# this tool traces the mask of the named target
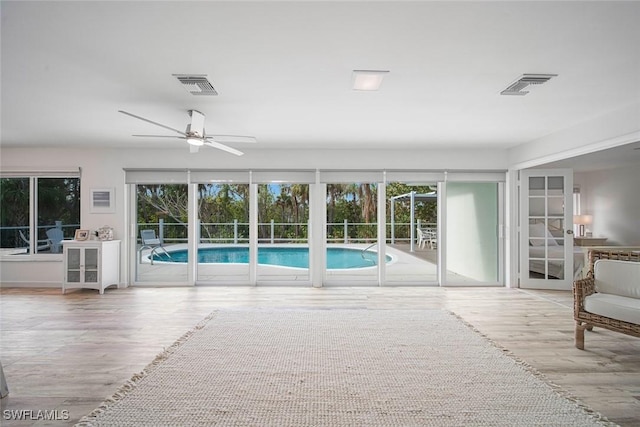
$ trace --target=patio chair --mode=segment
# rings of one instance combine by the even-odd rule
[[[62,229],[57,228],[53,228],[46,231],[47,238],[51,253],[58,253],[62,252],[62,243],[61,243],[64,238],[64,234]]]
[[[142,251],[145,249],[150,249],[150,262],[153,266],[153,257],[157,252],[158,250],[162,250],[170,259],[171,257],[170,255],[163,246],[162,242],[156,235],[155,230],[150,229],[148,230],[141,230],[140,233],[142,245],[138,250],[139,256],[139,262],[142,263]]]
[[[26,253],[29,253],[30,247],[30,241],[25,235],[22,230],[19,230],[19,235],[21,239],[26,245]],[[50,244],[47,240],[47,243],[42,245],[38,245],[37,247],[37,251],[39,252],[44,251],[50,248]]]
[[[425,231],[425,233],[427,237],[427,243],[430,249],[432,249],[432,250],[437,248],[437,232],[435,228],[430,228]]]
[[[417,228],[418,238],[418,245],[422,250],[426,245],[430,249],[436,249],[437,245],[437,240],[436,233],[434,229],[423,229]]]

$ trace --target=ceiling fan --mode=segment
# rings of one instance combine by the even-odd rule
[[[242,152],[223,143],[257,143],[256,138],[251,136],[229,135],[207,135],[204,128],[204,114],[196,110],[188,110],[191,121],[187,126],[184,132],[179,130],[128,112],[119,109],[119,112],[129,116],[161,127],[173,131],[181,136],[159,135],[132,135],[138,137],[171,138],[185,139],[189,145],[191,153],[198,152],[200,146],[206,145],[240,156],[245,153]]]

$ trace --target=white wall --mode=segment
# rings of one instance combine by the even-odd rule
[[[511,169],[523,169],[584,154],[637,141],[640,137],[640,104],[635,104],[593,119],[587,122],[574,124],[563,130],[512,148],[508,150],[508,159]]]
[[[2,148],[0,155],[0,167],[3,171],[46,170],[81,168],[81,228],[94,230],[108,224],[114,228],[116,240],[125,238],[126,199],[123,168],[283,169],[361,169],[462,170],[505,170],[507,166],[507,152],[499,149],[465,150],[315,150],[245,150],[246,155],[238,157],[203,146],[199,154],[190,154],[187,146],[179,149],[84,149],[76,147],[63,149],[43,148]],[[47,255],[43,261],[23,261],[6,257],[0,261],[0,284],[6,286],[39,286],[60,287],[62,279],[62,255]],[[115,188],[115,214],[100,214],[90,213],[90,191],[94,188]],[[121,282],[126,284],[128,276],[126,272],[127,252],[124,241],[121,250]]]
[[[581,195],[582,213],[593,215],[593,223],[590,227],[594,237],[608,237],[607,244],[627,246],[640,246],[640,165],[630,165],[625,167],[574,174],[574,184],[580,185]]]

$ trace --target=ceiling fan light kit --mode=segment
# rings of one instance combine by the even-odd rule
[[[187,137],[187,143],[194,146],[200,146],[204,145],[204,141],[201,139],[196,138],[192,137]]]

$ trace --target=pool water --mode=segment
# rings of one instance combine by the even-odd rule
[[[309,268],[309,252],[307,247],[267,247],[258,249],[258,264],[302,268]],[[370,267],[377,265],[377,256],[375,252],[368,251],[363,255],[362,250],[346,248],[327,248],[327,269],[344,269]],[[232,263],[249,264],[249,249],[245,247],[232,247],[199,248],[198,253],[198,263],[209,264],[213,263],[228,264]],[[181,263],[187,263],[187,249],[170,251],[170,258],[164,253],[154,255],[154,261]],[[391,257],[386,255],[387,262],[391,261]]]

